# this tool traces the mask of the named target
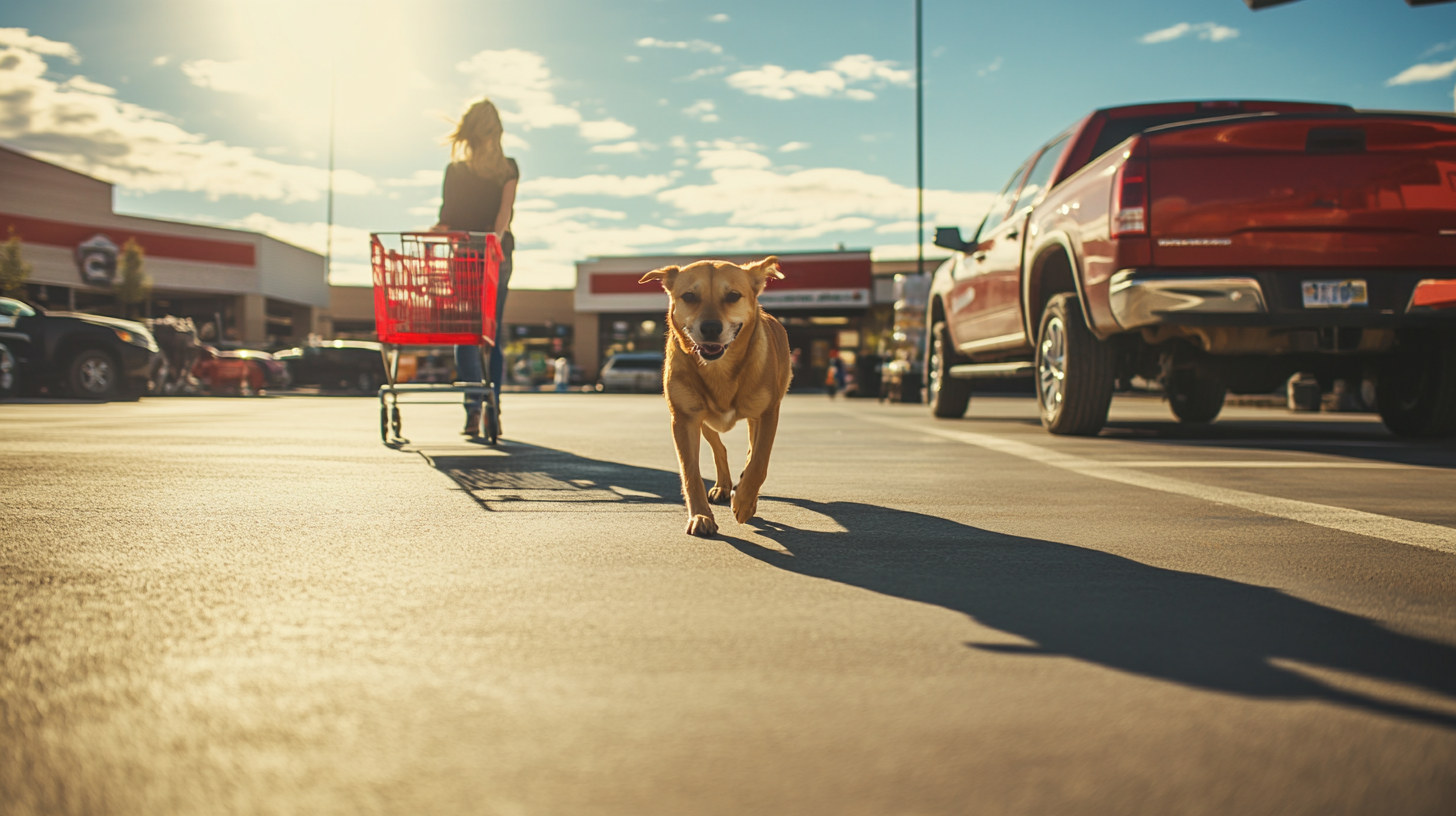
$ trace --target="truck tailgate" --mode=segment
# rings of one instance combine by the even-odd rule
[[[1155,267],[1456,267],[1456,118],[1397,114],[1246,116],[1152,130],[1144,134],[1149,161],[1150,233]]]

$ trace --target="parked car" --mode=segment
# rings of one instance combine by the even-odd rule
[[[662,391],[662,371],[664,363],[664,355],[659,352],[622,352],[611,357],[603,367],[600,372],[596,388],[598,392],[616,391],[649,392]]]
[[[203,385],[209,394],[254,394],[270,389],[284,389],[289,387],[291,378],[286,366],[272,355],[261,351],[245,349],[221,351],[209,345],[203,345],[192,373]]]
[[[325,391],[342,391],[374,394],[387,380],[381,351],[382,347],[378,342],[334,340],[320,344],[289,349],[273,353],[274,358],[284,363],[294,386],[315,386]]]
[[[1271,393],[1300,371],[1326,382],[1374,380],[1379,411],[1392,432],[1422,438],[1456,435],[1456,245],[1456,118],[1448,114],[1365,112],[1330,104],[1219,101],[1150,104],[1097,110],[1035,151],[1015,172],[969,241],[954,227],[937,228],[936,244],[957,251],[934,275],[926,321],[927,396],[936,417],[963,416],[976,378],[1035,376],[1043,425],[1054,434],[1095,434],[1103,427],[1115,384],[1138,377],[1161,383],[1175,415],[1184,422],[1209,423],[1220,413],[1226,393]]]
[[[43,310],[14,299],[0,298],[0,398],[18,393],[61,393],[84,399],[137,399],[148,391],[148,382],[160,359],[158,346],[148,329],[140,323],[97,315]]]

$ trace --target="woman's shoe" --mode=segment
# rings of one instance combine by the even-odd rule
[[[481,413],[479,409],[467,411],[467,418],[464,429],[460,433],[469,436],[480,436]]]

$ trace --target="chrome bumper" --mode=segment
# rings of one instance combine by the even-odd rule
[[[1114,318],[1124,330],[1163,323],[1180,314],[1218,314],[1243,315],[1268,313],[1268,307],[1257,279],[1245,277],[1174,278],[1135,279],[1130,269],[1115,273],[1110,282],[1110,305]]]

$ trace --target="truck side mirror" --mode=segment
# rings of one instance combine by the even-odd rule
[[[966,243],[962,238],[958,227],[937,227],[934,241],[934,245],[940,247],[957,251],[966,252],[971,251],[974,247]]]

